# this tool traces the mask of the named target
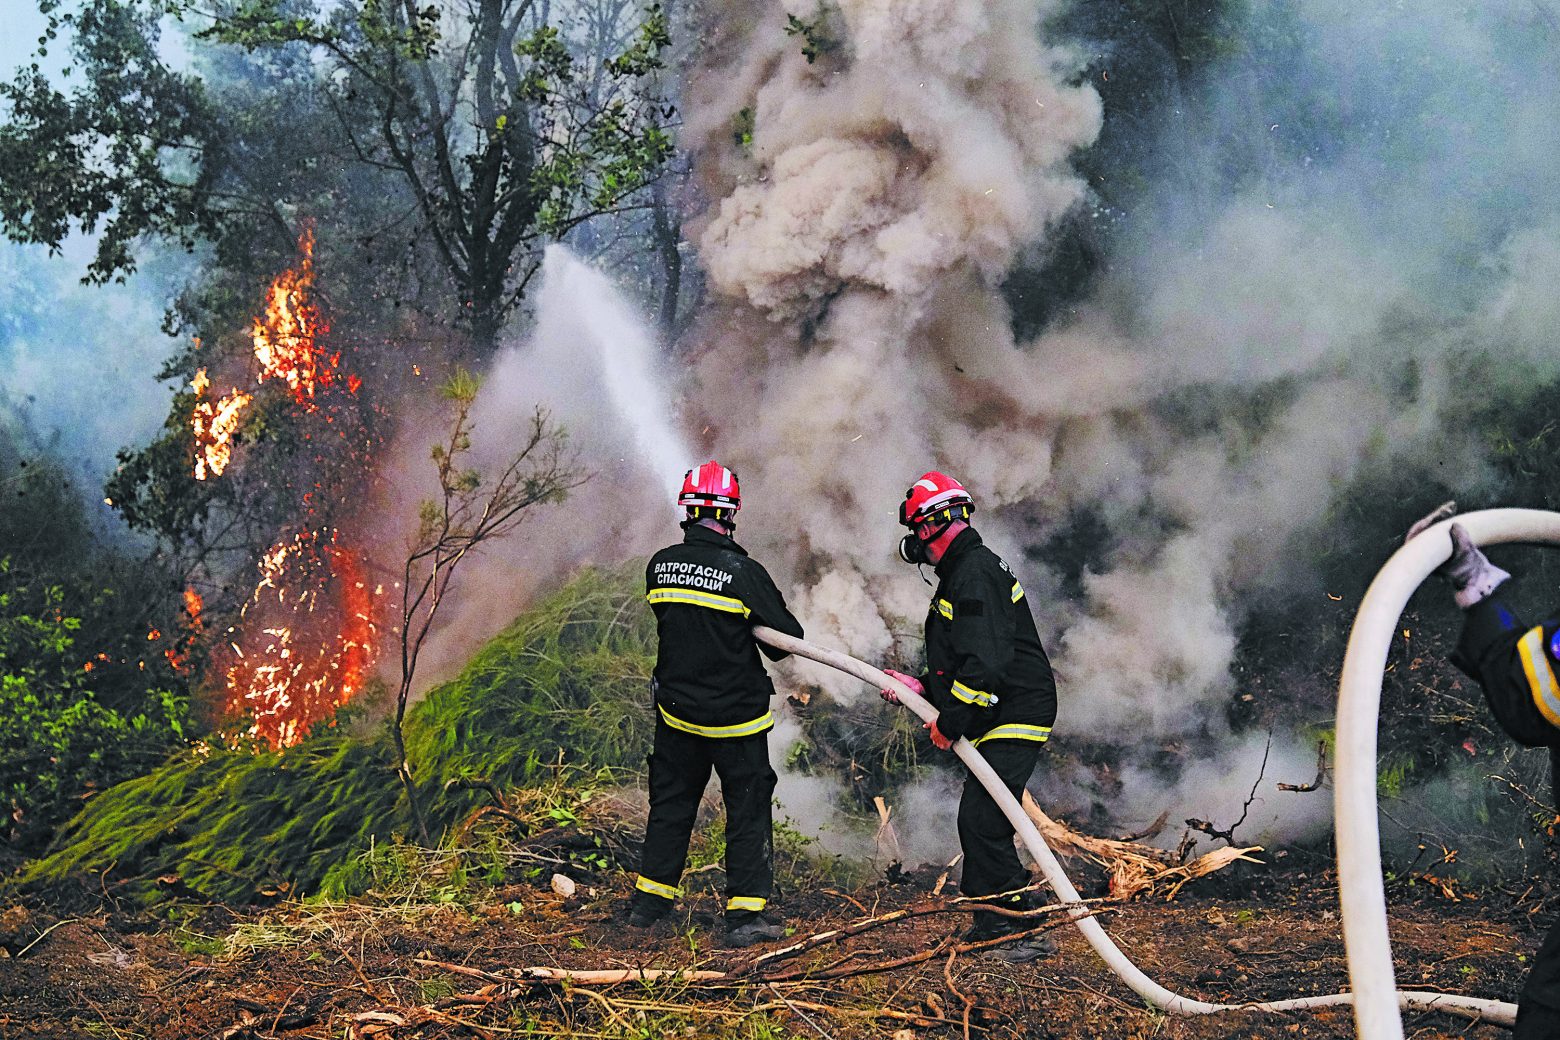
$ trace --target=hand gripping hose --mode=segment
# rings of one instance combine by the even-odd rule
[[[1336,722],[1336,750],[1334,780],[1335,821],[1341,908],[1358,1036],[1365,1040],[1401,1040],[1404,1034],[1397,1005],[1381,870],[1376,794],[1377,729],[1383,670],[1403,610],[1417,586],[1450,556],[1449,520],[1433,525],[1399,549],[1377,573],[1358,610],[1344,660]],[[1529,542],[1560,544],[1560,513],[1508,508],[1481,511],[1454,518],[1478,544]],[[1493,1021],[1514,1022],[1515,1006],[1501,1004],[1502,1018],[1487,1016]]]
[[[1203,1014],[1241,1009],[1278,1012],[1352,1003],[1353,995],[1349,993],[1259,1003],[1215,1004],[1180,996],[1152,981],[1125,956],[1089,911],[1037,829],[980,753],[965,739],[958,740],[952,749],[987,790],[1014,828],[1061,902],[1077,905],[1068,915],[1096,952],[1126,985],[1151,1005],[1177,1014]],[[893,688],[903,703],[925,722],[934,719],[938,713],[926,700],[880,670],[843,653],[818,646],[763,626],[754,626],[754,636],[773,647],[843,671],[878,689]],[[1475,1019],[1510,1025],[1514,1021],[1515,1007],[1509,1003],[1425,992],[1397,992],[1397,999],[1406,1007],[1435,1008]],[[1387,993],[1392,993],[1391,968],[1387,966]],[[1378,869],[1374,878],[1378,895],[1382,884]],[[1382,926],[1385,931],[1384,900],[1382,904]],[[1377,668],[1378,694],[1381,671]]]

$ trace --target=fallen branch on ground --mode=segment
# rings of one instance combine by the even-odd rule
[[[631,982],[655,982],[674,981],[704,984],[780,981],[801,977],[795,972],[778,975],[763,975],[760,970],[810,951],[842,941],[889,924],[942,913],[962,913],[979,910],[1014,919],[1029,920],[1077,911],[1077,904],[1052,904],[1024,911],[965,897],[949,902],[905,908],[810,935],[787,946],[743,960],[724,971],[671,968],[572,969],[542,966],[517,967],[495,972],[465,965],[425,958],[414,958],[414,964],[499,985],[614,985]],[[974,944],[958,945],[958,952],[983,949],[1042,932],[1065,922],[1059,920],[1038,928]]]
[[[1022,800],[1023,808],[1050,847],[1059,854],[1084,855],[1106,868],[1110,875],[1109,887],[1110,899],[1125,902],[1167,883],[1166,900],[1173,899],[1188,881],[1211,874],[1237,860],[1260,863],[1249,854],[1263,850],[1260,846],[1238,848],[1231,846],[1211,852],[1189,863],[1178,863],[1176,853],[1128,841],[1094,837],[1077,832],[1046,815],[1026,791]]]

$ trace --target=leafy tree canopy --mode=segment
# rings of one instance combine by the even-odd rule
[[[295,239],[301,216],[356,220],[332,230],[404,276],[393,290],[446,322],[465,326],[476,354],[488,352],[539,263],[539,246],[592,218],[631,205],[671,155],[670,116],[654,85],[669,32],[662,9],[582,0],[596,17],[568,20],[569,8],[520,0],[482,0],[468,5],[348,0],[322,16],[310,5],[278,0],[248,0],[201,13],[181,0],[83,0],[74,8],[43,0],[51,23],[43,45],[68,32],[73,56],[69,92],[55,85],[36,62],[0,88],[0,223],[11,238],[57,248],[74,227],[101,235],[88,278],[107,280],[134,269],[136,240],[153,235],[190,247],[211,240],[225,259],[238,262],[257,237]],[[159,50],[160,27],[169,20],[194,30],[198,69],[176,69]],[[281,112],[268,100],[275,90],[292,102]]]

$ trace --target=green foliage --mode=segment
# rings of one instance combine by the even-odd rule
[[[188,706],[184,694],[168,689],[148,689],[139,704],[123,712],[102,702],[88,670],[94,661],[78,647],[83,622],[64,613],[65,591],[59,586],[36,588],[20,584],[0,593],[0,702],[0,799],[6,807],[5,835],[25,848],[35,846],[76,809],[80,799],[152,765],[183,739]],[[0,581],[10,573],[10,560],[0,558]]]
[[[49,460],[16,457],[11,441],[0,436],[0,721],[0,834],[14,851],[32,853],[46,844],[57,826],[76,812],[84,798],[155,765],[184,742],[193,727],[184,680],[165,655],[189,650],[178,612],[164,592],[167,578],[151,567],[133,563],[96,544],[75,491]]]
[[[813,64],[822,55],[836,50],[840,47],[841,21],[838,9],[831,4],[825,4],[820,2],[814,16],[809,19],[803,19],[794,14],[788,13],[785,31],[788,36],[800,37],[803,43],[802,53],[808,64]]]
[[[660,6],[575,9],[507,2],[473,5],[355,0],[325,9],[297,0],[255,0],[198,11],[183,0],[50,0],[48,38],[67,30],[73,43],[69,93],[60,91],[36,63],[0,89],[0,226],[12,239],[58,247],[73,227],[101,233],[89,277],[103,281],[133,270],[142,240],[214,245],[217,263],[181,307],[180,318],[225,305],[295,239],[301,220],[312,215],[333,223],[321,236],[359,254],[372,291],[340,294],[346,305],[391,321],[403,305],[445,324],[466,326],[476,355],[491,353],[501,324],[517,307],[540,260],[541,247],[584,222],[619,210],[650,184],[670,156],[672,107],[664,104],[655,81],[672,36]],[[194,59],[178,70],[162,60],[158,37],[166,25],[191,33]],[[230,326],[200,330],[215,345]]]
[[[243,901],[323,889],[340,896],[394,882],[397,871],[411,870],[415,852],[392,841],[413,827],[404,789],[395,774],[396,754],[388,727],[378,726],[366,737],[342,726],[318,731],[288,751],[206,744],[178,754],[147,775],[120,784],[92,799],[61,833],[54,852],[27,869],[24,884],[56,884],[79,874],[125,880],[121,892],[153,900],[164,890],[158,878],[176,877],[180,888],[214,900]],[[406,741],[418,769],[418,789],[433,834],[445,833],[488,796],[473,790],[445,790],[448,781],[481,776],[503,789],[550,778],[544,764],[560,761],[639,767],[648,748],[649,714],[645,696],[654,640],[653,620],[643,607],[637,567],[613,572],[587,571],[529,611],[478,653],[459,677],[433,691],[406,713]],[[448,877],[441,884],[457,892],[466,880]]]
[[[502,786],[536,780],[548,765],[561,760],[584,766],[641,768],[653,732],[647,688],[656,648],[653,616],[643,607],[640,571],[633,565],[614,571],[584,571],[561,590],[528,611],[475,655],[458,678],[432,690],[408,717],[407,756],[421,769],[439,761],[445,777],[486,776]]]
[[[1406,784],[1410,782],[1414,771],[1414,761],[1412,757],[1394,755],[1377,764],[1377,790],[1380,797],[1390,799],[1401,797]]]
[[[844,859],[840,856],[824,852],[815,840],[803,833],[790,817],[778,817],[773,823],[773,841],[776,879],[782,886],[795,891],[808,891],[823,886],[851,886],[868,881],[869,865]]]
[[[360,740],[339,731],[327,731],[281,754],[266,749],[205,744],[179,754],[146,776],[122,783],[94,799],[62,832],[55,852],[28,869],[23,881],[61,880],[78,872],[116,870],[133,878],[147,872],[176,877],[183,888],[215,900],[244,900],[295,892],[303,882],[313,885],[345,851],[373,833],[405,829],[408,819],[385,739]],[[153,899],[159,895],[158,881],[137,879],[126,885],[128,895]]]
[[[105,484],[105,496],[132,529],[148,532],[174,545],[194,539],[212,511],[213,503],[229,499],[231,483],[194,479],[193,444],[189,418],[197,398],[188,389],[177,392],[161,432],[150,444],[138,449],[123,449],[118,454],[119,465]]]
[[[397,837],[387,841],[370,840],[368,848],[349,855],[331,867],[320,881],[316,898],[324,903],[339,902],[370,896],[409,907],[425,907],[446,904],[469,905],[475,890],[469,870],[460,859],[411,845]]]
[[[755,128],[755,110],[750,107],[744,107],[733,116],[731,125],[733,142],[745,153],[751,153]]]
[[[666,17],[657,5],[647,9],[616,52],[581,53],[580,45],[540,9],[498,3],[457,10],[435,4],[419,10],[379,0],[354,0],[326,17],[296,13],[282,0],[252,0],[234,16],[220,17],[200,35],[209,40],[252,50],[281,50],[306,44],[332,69],[317,85],[333,98],[332,112],[354,142],[357,162],[395,174],[457,296],[451,316],[469,323],[477,353],[492,351],[500,324],[518,303],[546,238],[560,238],[580,222],[614,210],[651,181],[672,152],[663,109],[650,77],[662,67],[661,51],[671,42]],[[465,125],[462,111],[469,105],[475,112],[475,125]]]
[[[92,281],[107,281],[135,269],[132,247],[144,234],[164,235],[187,247],[215,231],[222,216],[210,164],[222,154],[221,127],[199,78],[170,69],[157,53],[164,4],[119,0],[88,0],[65,13],[49,3],[46,40],[69,28],[80,85],[68,94],[58,90],[36,63],[0,85],[0,110],[7,114],[0,126],[0,222],[15,241],[41,243],[57,251],[73,227],[98,235],[97,253],[87,272]]]

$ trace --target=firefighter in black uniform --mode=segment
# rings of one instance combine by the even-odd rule
[[[784,930],[764,917],[772,886],[772,794],[777,779],[768,759],[767,732],[774,726],[769,701],[775,689],[759,657],[760,648],[773,661],[787,655],[753,639],[752,626],[761,624],[799,638],[804,634],[768,573],[731,538],[741,497],[736,475],[713,460],[687,474],[678,501],[685,511],[684,539],[654,554],[646,571],[647,598],[658,620],[659,651],[652,685],[657,716],[653,751],[649,758],[649,813],[642,860],[628,923],[643,928],[666,916],[677,897],[697,808],[713,767],[721,782],[726,811],[726,945],[740,947],[783,936]]]
[[[911,563],[932,563],[939,579],[925,623],[926,673],[918,678],[889,672],[929,699],[939,711],[938,719],[926,724],[931,741],[945,751],[962,737],[976,745],[1015,797],[1021,797],[1056,717],[1055,680],[1019,581],[968,522],[975,503],[961,484],[944,474],[931,471],[914,482],[900,508],[900,523],[911,530],[900,542],[900,557]],[[1030,880],[1016,853],[1013,827],[978,780],[966,778],[957,819],[964,860],[960,891],[969,896],[990,896],[1026,887]],[[977,910],[969,937],[976,941],[1024,929],[1020,920]],[[1049,940],[1039,938],[995,948],[993,955],[1016,964],[1049,954],[1056,948]],[[1027,903],[1021,896],[1002,900],[1015,908]],[[887,689],[882,696],[896,700]]]
[[[1461,525],[1453,523],[1449,528],[1453,554],[1439,571],[1453,585],[1455,602],[1463,610],[1464,626],[1450,661],[1479,683],[1495,719],[1512,739],[1527,747],[1549,748],[1552,796],[1560,803],[1560,683],[1560,613],[1534,626],[1520,620],[1494,593],[1511,575],[1490,562]],[[1560,923],[1553,924],[1538,952],[1519,998],[1513,1040],[1555,1040],[1560,1037]],[[1411,527],[1408,539],[1455,513],[1455,503],[1447,503]]]

